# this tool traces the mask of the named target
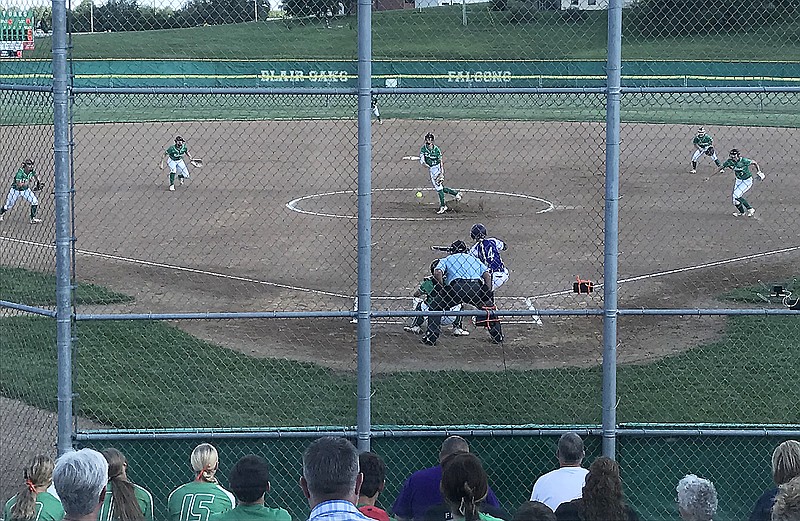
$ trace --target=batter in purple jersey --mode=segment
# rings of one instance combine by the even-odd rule
[[[488,232],[485,226],[481,222],[472,226],[470,236],[476,242],[469,251],[470,254],[478,259],[488,267],[492,277],[492,291],[494,291],[504,284],[509,279],[509,272],[505,266],[500,255],[500,251],[504,251],[508,248],[503,241],[492,237],[487,237]]]

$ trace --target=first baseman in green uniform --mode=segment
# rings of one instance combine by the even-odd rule
[[[737,210],[732,214],[736,217],[745,216],[751,217],[755,215],[755,210],[743,196],[752,187],[753,181],[753,175],[749,169],[752,164],[756,169],[756,174],[760,180],[764,179],[765,175],[756,161],[745,157],[741,157],[740,153],[738,149],[732,149],[729,155],[729,159],[723,163],[719,173],[723,173],[727,167],[733,169],[735,177],[735,182],[732,194],[732,202]],[[708,176],[705,181],[709,180]]]
[[[444,194],[446,193],[455,196],[455,201],[460,201],[462,197],[458,191],[443,185],[444,181],[444,174],[442,161],[443,155],[439,147],[434,144],[434,136],[431,132],[425,135],[425,144],[421,147],[419,160],[420,164],[429,168],[431,182],[439,197],[440,207],[436,214],[444,214],[448,209],[445,203]]]
[[[21,197],[28,201],[31,205],[30,214],[30,224],[37,224],[42,221],[36,217],[38,209],[39,202],[31,187],[31,183],[39,184],[39,179],[34,169],[34,163],[32,159],[25,159],[22,163],[22,167],[16,172],[4,206],[0,207],[0,221],[3,221],[3,214],[12,209],[17,200]]]
[[[167,158],[167,163],[170,172],[169,177],[169,191],[175,191],[175,183],[176,173],[181,185],[184,185],[184,180],[190,177],[188,169],[183,159],[184,155],[191,160],[192,156],[189,152],[184,140],[180,135],[175,138],[175,144],[167,148],[164,154]],[[164,169],[164,157],[162,156],[159,168]]]

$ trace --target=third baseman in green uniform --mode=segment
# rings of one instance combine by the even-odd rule
[[[698,130],[696,135],[693,140],[693,144],[696,149],[694,152],[691,160],[692,164],[692,168],[689,172],[693,174],[696,173],[698,159],[704,154],[710,156],[718,168],[721,168],[721,164],[717,157],[713,143],[713,139],[711,135],[707,133],[702,126]]]
[[[164,155],[168,157],[167,163],[170,171],[169,178],[170,182],[169,191],[175,191],[174,180],[175,182],[176,173],[181,185],[184,185],[184,180],[190,177],[188,169],[183,159],[184,155],[191,160],[192,156],[189,152],[186,144],[181,136],[175,137],[175,144],[167,148]],[[164,169],[164,159],[162,155],[159,168]]]
[[[731,149],[729,159],[724,162],[719,173],[723,173],[727,167],[733,169],[736,180],[732,194],[732,201],[737,210],[732,214],[737,217],[744,216],[753,217],[756,211],[743,196],[751,188],[753,183],[752,174],[750,170],[750,164],[756,168],[756,174],[760,180],[764,179],[765,175],[756,161],[745,157],[741,157],[740,153],[738,149]],[[708,181],[709,177],[705,179]]]

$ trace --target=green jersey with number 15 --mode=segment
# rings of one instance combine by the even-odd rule
[[[196,481],[182,485],[174,490],[170,495],[167,502],[168,514],[167,521],[183,521],[188,520],[207,521],[210,515],[225,512],[234,508],[235,502],[233,494],[217,484],[203,481]]]

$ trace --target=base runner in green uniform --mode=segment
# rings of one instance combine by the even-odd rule
[[[732,214],[736,217],[745,216],[751,217],[755,215],[755,210],[743,196],[752,187],[753,183],[752,174],[749,167],[752,165],[756,168],[756,174],[761,181],[766,177],[756,161],[745,157],[741,157],[740,153],[738,149],[732,149],[729,155],[729,159],[724,162],[718,173],[724,173],[725,169],[729,168],[733,169],[735,177],[735,182],[732,194],[732,202],[737,210]],[[706,181],[711,177],[709,176]]]
[[[428,132],[425,137],[425,144],[421,147],[420,154],[420,164],[429,168],[431,182],[439,197],[440,207],[436,214],[444,214],[448,209],[445,203],[444,194],[446,193],[455,196],[455,201],[460,201],[462,197],[459,191],[444,186],[443,155],[439,147],[434,144],[434,135]]]
[[[35,455],[23,471],[24,482],[20,491],[6,502],[3,512],[3,518],[7,521],[23,520],[28,521],[60,521],[66,516],[60,500],[46,491],[52,483],[54,464],[53,459],[46,455]]]
[[[208,520],[213,521],[291,521],[291,515],[284,508],[273,508],[265,506],[265,495],[270,491],[269,474],[269,464],[262,458],[255,455],[247,455],[240,459],[231,470],[229,477],[229,485],[238,502],[236,507],[226,512],[212,515]]]
[[[221,513],[232,509],[235,504],[235,499],[232,493],[220,486],[215,475],[219,467],[219,459],[217,450],[212,444],[202,443],[193,450],[190,458],[192,467],[196,475],[196,479],[175,489],[169,496],[167,502],[168,514],[167,521],[207,521],[212,514]]]
[[[164,154],[167,158],[167,163],[170,172],[169,177],[169,191],[175,191],[175,181],[176,173],[181,186],[184,184],[184,180],[190,178],[188,168],[183,159],[184,155],[191,160],[192,156],[189,152],[184,140],[180,135],[175,138],[175,144],[167,148]],[[162,171],[164,167],[164,157],[162,156],[159,167]]]
[[[108,472],[109,482],[106,488],[105,498],[98,516],[98,521],[115,521],[119,519],[138,519],[146,521],[153,521],[153,499],[151,494],[141,486],[134,484],[128,480],[127,475],[128,462],[126,458],[118,449],[108,448],[101,452],[109,464]]]
[[[42,221],[36,217],[39,202],[31,187],[31,183],[38,184],[40,181],[33,167],[34,163],[32,159],[24,159],[22,166],[16,173],[7,197],[5,204],[0,209],[0,221],[3,221],[3,214],[12,209],[18,199],[21,197],[28,201],[31,205],[30,214],[30,224],[37,224]]]

